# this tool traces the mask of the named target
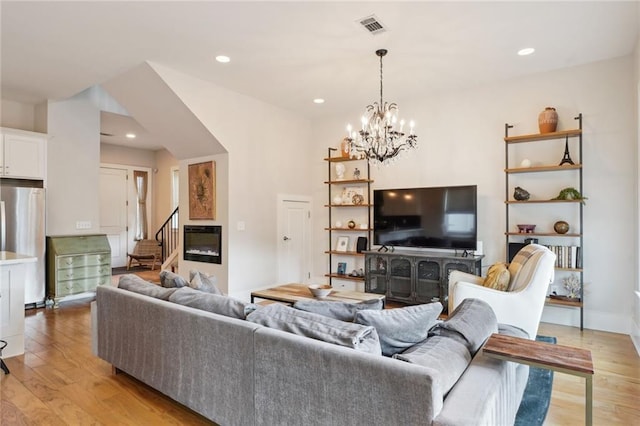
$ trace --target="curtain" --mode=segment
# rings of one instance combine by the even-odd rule
[[[136,228],[135,239],[140,240],[147,239],[148,235],[147,212],[146,204],[147,194],[147,189],[148,173],[145,171],[134,171],[134,182],[137,192],[136,215]]]

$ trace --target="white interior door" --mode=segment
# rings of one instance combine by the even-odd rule
[[[111,247],[112,267],[121,267],[126,265],[127,259],[127,169],[122,169],[105,167],[101,167],[100,172],[100,228],[102,233],[106,234]]]
[[[310,262],[311,229],[310,200],[303,197],[280,197],[278,209],[278,284],[295,283],[308,283],[310,279]]]

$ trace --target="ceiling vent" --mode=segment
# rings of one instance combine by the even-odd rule
[[[387,31],[384,26],[380,21],[374,14],[365,18],[359,19],[357,22],[364,27],[367,31],[373,35],[379,34]]]

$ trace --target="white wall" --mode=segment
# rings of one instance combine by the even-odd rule
[[[166,149],[155,151],[156,172],[154,174],[155,183],[154,188],[155,210],[154,208],[156,228],[162,225],[173,211],[171,194],[172,188],[172,167],[179,167],[179,162]]]
[[[230,252],[229,211],[229,173],[229,159],[227,153],[184,160],[179,161],[180,197],[179,209],[180,227],[180,241],[182,242],[183,233],[182,229],[185,224],[194,225],[218,225],[222,227],[222,245],[221,252],[222,264],[213,264],[184,260],[183,252],[180,254],[179,269],[180,274],[186,278],[190,270],[196,270],[216,275],[217,280],[216,285],[226,294],[237,293],[235,282],[229,278],[229,269],[234,256],[239,256],[239,254]],[[207,161],[215,161],[215,220],[189,220],[189,194],[188,165],[200,163]]]
[[[35,126],[35,111],[33,105],[2,99],[0,103],[0,127],[4,127],[32,131],[36,131]]]
[[[560,116],[560,129],[577,127],[572,118],[580,112],[584,114],[584,189],[588,199],[585,211],[585,327],[628,333],[631,327],[632,295],[637,273],[636,242],[628,235],[635,235],[637,217],[635,209],[637,193],[635,181],[636,153],[632,60],[628,57],[535,75],[469,90],[442,94],[425,99],[392,99],[393,94],[386,94],[387,100],[398,102],[403,113],[416,120],[419,148],[388,168],[372,168],[373,188],[478,184],[478,238],[484,242],[485,266],[504,259],[504,123],[514,124],[511,135],[537,133],[537,115],[546,106],[556,106]],[[312,180],[316,217],[315,236],[315,276],[326,273],[327,234],[321,229],[327,224],[326,199],[326,164],[323,160],[328,146],[338,147],[348,121],[356,124],[363,111],[354,111],[350,114],[323,120],[313,125]],[[579,310],[545,307],[544,320],[578,326]],[[549,156],[560,161],[564,147],[548,145]],[[537,223],[553,223],[552,218],[540,216]],[[549,198],[555,195],[562,188],[553,188]]]
[[[218,211],[223,228],[223,238],[227,238],[228,247],[223,254],[223,262],[228,262],[228,293],[247,299],[251,290],[276,284],[277,262],[277,247],[276,212],[278,194],[309,195],[315,182],[310,173],[310,158],[315,162],[318,158],[310,156],[311,129],[309,121],[301,118],[290,112],[212,84],[154,64],[154,69],[228,152],[228,174],[216,177],[218,194],[227,185],[228,200],[219,200]],[[185,164],[199,162],[199,158],[181,161],[181,189],[184,188]],[[187,212],[188,206],[181,190],[180,211]],[[237,222],[244,222],[245,230],[237,230]],[[180,274],[186,273],[185,269],[181,261]],[[181,214],[181,223],[188,216]]]
[[[47,235],[78,234],[89,234],[99,232],[99,181],[100,147],[99,137],[100,129],[100,113],[86,92],[64,101],[50,101],[48,105],[48,132],[50,139],[47,152],[48,156],[47,221]],[[93,228],[86,230],[76,230],[76,221],[90,221]]]
[[[116,145],[100,143],[100,157],[102,163],[106,163],[155,168],[156,166],[156,158],[155,151],[125,147]]]
[[[634,89],[635,101],[636,133],[636,145],[640,154],[640,33],[636,44],[634,54],[634,73],[635,91]],[[633,315],[633,320],[632,337],[637,351],[640,355],[640,279],[637,275],[635,285],[635,291]],[[640,182],[640,155],[637,157],[636,174],[635,178],[636,183]],[[640,200],[636,207],[636,224],[640,223]],[[638,229],[638,234],[636,234],[638,239],[637,246],[640,246],[640,229]],[[640,6],[638,6],[638,15],[640,20]],[[640,258],[640,252],[637,252],[637,256]],[[638,266],[640,269],[640,260],[638,260]],[[640,195],[640,186],[640,184],[638,190]]]

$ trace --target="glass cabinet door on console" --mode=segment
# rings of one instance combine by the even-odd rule
[[[390,271],[388,281],[389,291],[389,295],[395,299],[401,300],[405,299],[409,301],[412,299],[412,263],[410,258],[398,257],[390,260]]]
[[[391,252],[367,251],[365,255],[365,291],[386,295],[387,300],[409,303],[429,303],[440,301],[443,305],[446,313],[448,297],[448,280],[451,270],[458,270],[480,276],[483,255],[458,256],[454,254],[417,251]]]
[[[368,256],[365,265],[365,275],[366,279],[365,284],[365,291],[370,293],[383,294],[387,294],[387,275],[388,267],[386,258],[375,256]]]
[[[430,303],[436,299],[440,300],[442,296],[441,292],[440,279],[441,274],[440,265],[437,260],[427,259],[429,260],[418,260],[416,263],[416,271],[417,271],[415,284],[416,300],[421,303]]]

